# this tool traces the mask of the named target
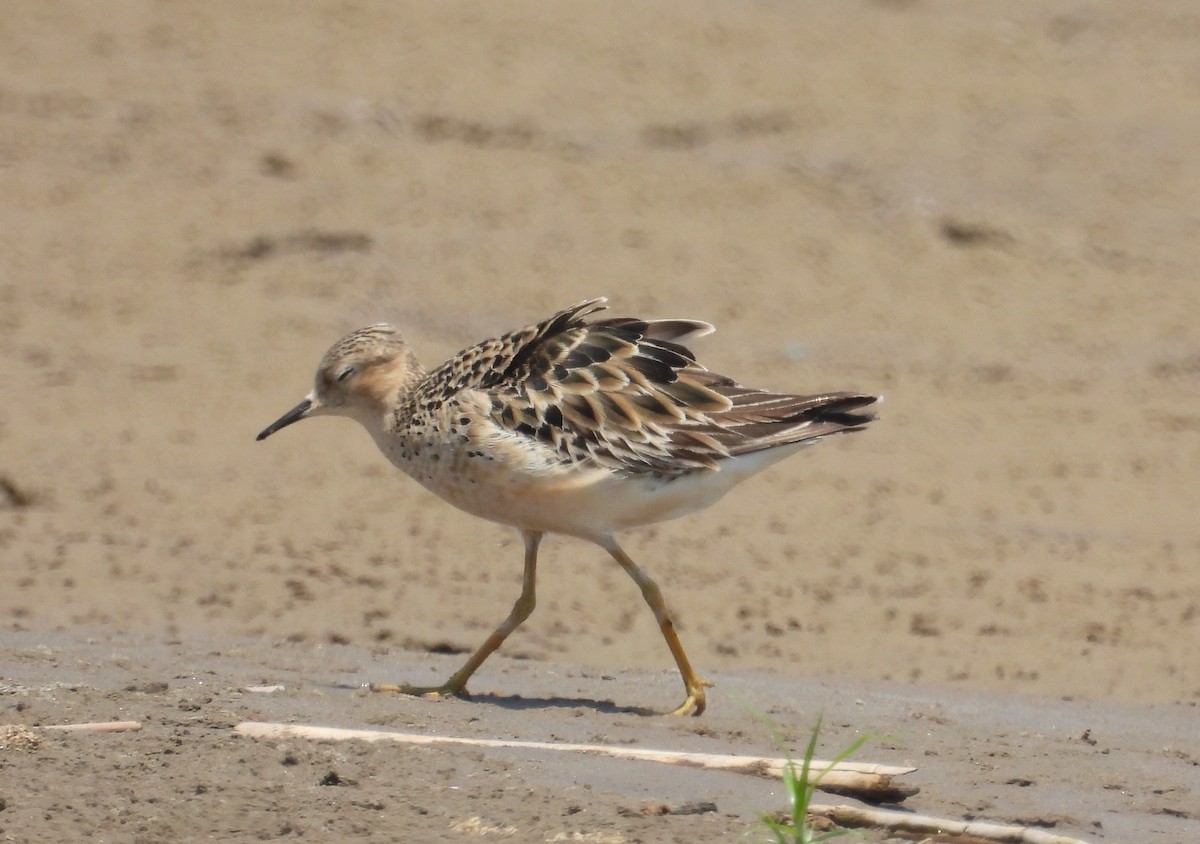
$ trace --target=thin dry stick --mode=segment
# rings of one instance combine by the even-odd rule
[[[582,744],[482,739],[405,733],[258,722],[244,722],[235,726],[235,732],[255,738],[298,737],[319,740],[342,740],[391,741],[417,745],[456,744],[482,747],[545,750],[585,753],[771,777],[781,776],[788,760],[738,755],[723,755]],[[863,795],[872,800],[899,800],[918,792],[917,788],[892,782],[892,777],[914,772],[915,768],[866,763],[840,762],[822,776],[819,789],[846,794]],[[834,763],[813,760],[811,766],[814,776]]]
[[[140,722],[134,721],[114,721],[110,722],[97,722],[55,725],[44,725],[38,729],[70,732],[97,732],[102,733],[132,731],[140,730],[142,726]]]
[[[827,818],[840,826],[849,827],[883,829],[898,832],[905,832],[968,836],[974,840],[994,841],[1003,844],[1089,844],[1082,840],[1028,827],[975,822],[965,822],[894,811],[858,807],[847,805],[829,805],[813,804],[808,807],[809,814]]]

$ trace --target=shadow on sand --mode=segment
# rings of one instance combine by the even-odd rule
[[[560,697],[527,697],[519,695],[503,695],[495,693],[466,693],[456,699],[471,703],[490,705],[513,711],[522,711],[583,708],[606,714],[629,714],[643,716],[654,716],[663,715],[660,711],[644,707],[619,705],[611,700],[601,700],[583,697],[576,698]],[[312,684],[318,687],[330,690],[361,692],[368,690],[370,686],[345,683],[333,683],[329,684]],[[389,690],[377,692],[381,695],[403,695]]]

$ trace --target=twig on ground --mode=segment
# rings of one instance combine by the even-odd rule
[[[901,811],[866,808],[847,805],[822,805],[814,804],[809,806],[809,814],[826,818],[840,826],[846,827],[884,829],[896,832],[925,833],[968,837],[972,840],[994,841],[1003,844],[1088,844],[1082,840],[1035,828],[980,822],[967,822],[916,815]],[[954,840],[946,837],[947,842]]]
[[[560,751],[593,754],[770,777],[780,777],[787,760],[739,755],[722,755],[599,745],[482,739],[393,732],[260,722],[243,722],[234,727],[236,733],[256,738],[297,737],[318,740],[343,740],[390,741],[417,745],[455,744],[485,747]],[[856,796],[872,802],[901,800],[918,792],[918,788],[893,782],[893,777],[913,772],[916,768],[864,763],[843,762],[835,765],[818,785],[823,790]],[[820,771],[831,763],[813,760],[813,771]]]
[[[43,725],[37,729],[69,732],[96,732],[100,733],[134,731],[142,729],[141,723],[136,721],[113,721],[109,722],[95,722],[57,725]]]

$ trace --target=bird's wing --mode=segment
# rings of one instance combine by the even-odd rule
[[[718,467],[720,461],[731,456],[860,427],[872,417],[852,412],[876,399],[842,392],[818,396],[788,396],[750,389],[704,368],[682,341],[712,332],[712,325],[697,320],[613,318],[588,322],[586,317],[605,307],[605,299],[592,299],[568,308],[537,324],[468,349],[449,362],[457,375],[445,383],[452,390],[479,389],[491,398],[491,420],[502,429],[533,438],[552,449],[565,462],[590,464],[628,473],[675,474]]]
[[[602,297],[581,302],[538,323],[479,343],[463,350],[428,374],[424,380],[425,389],[421,397],[422,403],[431,406],[467,389],[490,389],[511,380],[510,373],[536,348],[545,340],[581,323],[586,315],[606,308],[606,299]]]

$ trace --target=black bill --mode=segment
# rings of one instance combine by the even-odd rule
[[[312,401],[308,398],[305,399],[257,435],[256,441],[260,441],[281,429],[304,418],[312,408]]]

